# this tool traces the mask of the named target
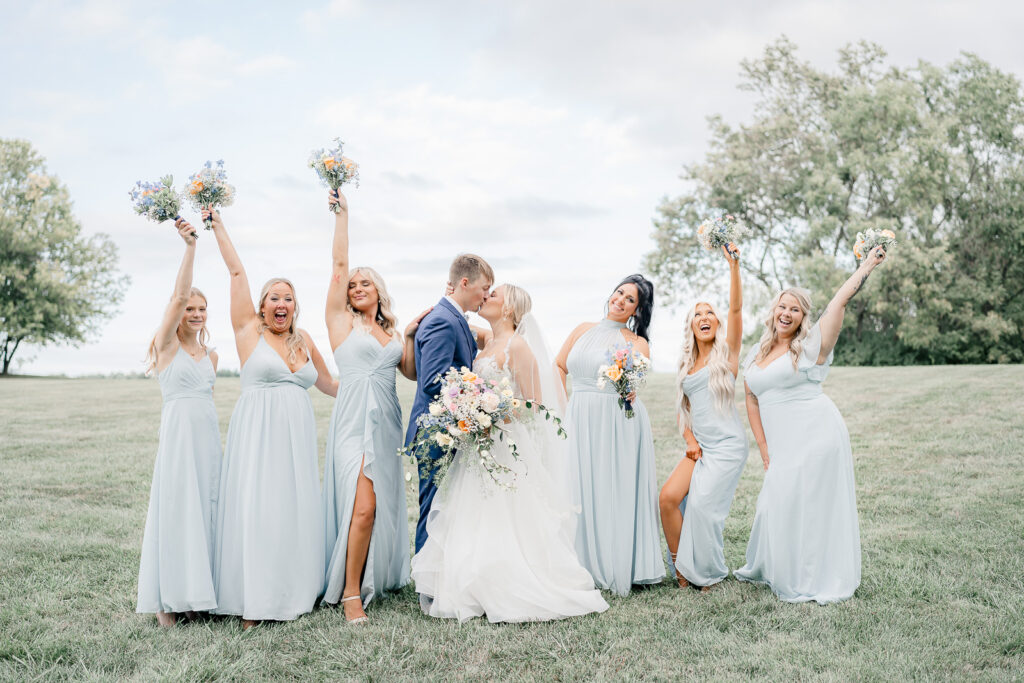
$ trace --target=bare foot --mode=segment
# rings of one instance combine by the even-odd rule
[[[258,622],[254,620],[243,619],[242,624],[243,631],[248,630],[257,624]]]
[[[359,595],[354,595],[341,598],[345,616],[347,623],[365,623],[368,619],[362,605],[362,601]]]
[[[176,615],[173,613],[158,612],[157,611],[157,616],[158,624],[162,627],[171,627],[175,626],[176,622]]]

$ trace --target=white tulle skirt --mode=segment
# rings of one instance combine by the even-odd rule
[[[490,622],[516,622],[552,620],[604,611],[609,607],[594,585],[593,578],[579,562],[573,545],[577,511],[567,505],[565,492],[559,492],[536,446],[545,440],[533,430],[551,429],[542,423],[510,426],[511,435],[518,447],[520,460],[513,461],[507,446],[498,442],[493,450],[497,459],[519,472],[513,492],[496,487],[487,473],[472,459],[473,453],[459,452],[435,499],[427,522],[428,540],[412,561],[412,574],[425,614],[464,621],[484,614]]]

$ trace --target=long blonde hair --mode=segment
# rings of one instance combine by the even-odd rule
[[[729,365],[729,354],[730,350],[726,337],[725,325],[720,319],[707,364],[708,372],[708,388],[711,393],[715,407],[721,414],[727,414],[734,399],[736,378]],[[697,302],[690,310],[686,318],[684,335],[677,375],[677,413],[679,417],[679,429],[681,433],[688,427],[692,427],[689,401],[684,390],[684,381],[698,359],[698,347],[692,326],[699,304],[708,302]],[[717,313],[712,305],[711,309],[718,318]]]
[[[295,363],[298,359],[298,353],[301,351],[309,355],[305,341],[302,336],[297,330],[297,320],[299,312],[299,307],[294,285],[286,278],[277,277],[267,281],[262,288],[257,307],[257,313],[259,320],[257,327],[257,334],[262,335],[264,330],[269,327],[265,321],[263,311],[265,300],[271,287],[278,283],[284,283],[291,289],[294,303],[294,311],[287,335],[285,337],[285,342],[288,353],[287,359],[289,364]]]
[[[790,341],[790,353],[794,370],[798,368],[798,360],[803,346],[803,342],[812,327],[810,316],[811,309],[810,292],[803,288],[792,287],[783,290],[774,297],[764,324],[766,328],[759,341],[759,349],[754,362],[762,360],[768,355],[778,340],[778,333],[775,327],[775,310],[783,296],[789,294],[795,298],[803,314],[800,326]]]
[[[397,335],[398,320],[392,309],[392,300],[381,275],[373,268],[362,266],[351,270],[349,274],[349,281],[358,274],[362,272],[373,284],[378,294],[378,304],[375,319],[385,333],[393,337]],[[362,326],[362,314],[352,306],[351,301],[346,293],[346,308],[353,316],[358,325]]]
[[[157,359],[156,336],[154,335],[149,346],[145,360],[145,375],[150,376],[157,366]],[[197,334],[197,340],[204,351],[208,352],[207,343],[210,336],[205,321],[202,327]],[[208,305],[208,300],[204,293],[195,287],[191,287],[189,293],[189,300],[194,296],[200,296]],[[181,331],[181,323],[179,319],[176,329],[176,334],[180,343],[184,343],[184,338]]]

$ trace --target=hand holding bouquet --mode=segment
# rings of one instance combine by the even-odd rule
[[[636,392],[646,381],[646,376],[650,369],[650,360],[634,348],[631,342],[624,345],[617,345],[608,350],[606,358],[609,362],[599,368],[597,382],[598,387],[602,388],[610,381],[618,394],[618,404],[624,409],[626,418],[634,418],[632,405],[628,397]]]
[[[698,239],[706,249],[711,250],[724,247],[734,259],[739,259],[739,254],[731,248],[729,244],[738,244],[742,238],[750,234],[750,229],[731,214],[723,214],[707,219],[698,226],[697,231]]]
[[[157,223],[180,218],[180,200],[178,195],[173,189],[173,176],[168,175],[161,178],[159,182],[151,182],[137,181],[135,187],[129,192],[135,212]],[[194,231],[191,236],[196,237]]]
[[[858,232],[856,236],[856,242],[854,246],[854,252],[855,256],[859,262],[876,247],[881,247],[886,251],[897,243],[896,236],[894,232],[888,229],[880,230],[869,229],[862,232]]]
[[[514,460],[519,458],[516,445],[508,436],[502,425],[531,418],[535,409],[544,414],[546,419],[553,420],[561,437],[565,435],[559,418],[550,414],[544,406],[531,401],[515,398],[508,377],[496,383],[481,377],[464,366],[460,371],[452,367],[441,379],[441,390],[429,407],[428,412],[417,419],[418,431],[416,440],[403,451],[417,460],[421,473],[434,472],[435,482],[443,479],[457,452],[462,448],[465,458],[474,453],[475,460],[491,477],[496,484],[507,490],[514,490],[515,472],[505,464],[498,461],[492,452],[496,440],[505,441]],[[440,448],[442,456],[436,460],[430,457],[430,450],[436,446]]]
[[[337,191],[343,184],[351,182],[358,186],[359,175],[358,164],[342,154],[343,144],[340,139],[335,138],[336,147],[314,150],[311,154],[309,161],[309,167],[315,170],[321,182],[333,192]],[[330,206],[335,213],[339,213],[341,209],[340,204],[331,202]]]
[[[197,173],[190,176],[185,195],[193,207],[199,212],[208,207],[214,209],[232,204],[235,194],[235,187],[227,183],[223,160],[217,160],[215,169],[211,161],[207,161],[202,169]],[[205,229],[212,229],[213,223],[212,218],[204,218]]]

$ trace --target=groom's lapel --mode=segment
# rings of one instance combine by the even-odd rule
[[[457,319],[457,324],[461,329],[470,345],[471,353],[475,353],[476,347],[472,332],[464,314],[453,306],[451,302],[446,298],[442,298],[440,304],[446,308],[452,316]]]

